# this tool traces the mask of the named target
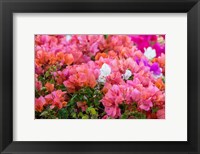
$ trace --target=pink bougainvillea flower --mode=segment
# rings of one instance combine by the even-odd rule
[[[59,108],[59,109],[65,106],[66,104],[65,100],[64,102],[65,99],[64,94],[67,92],[62,92],[61,90],[57,90],[57,91],[52,92],[53,100],[53,104],[51,105],[56,106]]]
[[[36,35],[35,40],[36,45],[43,45],[49,41],[49,35]]]
[[[139,71],[139,72],[134,74],[134,77],[138,79],[138,81],[139,79],[141,83],[144,87],[148,87],[150,85],[151,81],[153,81],[152,77],[153,79],[153,77],[151,73],[148,71],[143,70]]]
[[[96,86],[97,82],[97,77],[98,72],[96,68],[94,68],[95,66],[90,63],[88,65],[86,64],[79,65],[75,65],[69,68],[69,75],[68,79],[63,82],[63,83],[67,89],[68,92],[72,93],[76,90],[78,90],[82,87],[89,87],[94,88]]]
[[[68,70],[64,69],[63,71],[58,71],[53,73],[53,77],[54,76],[57,83],[57,84],[62,85],[64,81],[65,81],[68,76]]]
[[[65,100],[65,96],[66,92],[62,92],[61,90],[56,90],[58,91],[53,91],[52,93],[45,96],[45,97],[47,104],[48,104],[52,105],[50,106],[52,110],[54,107],[58,107],[56,108],[60,109],[66,106],[67,104],[67,102]]]
[[[121,109],[115,106],[110,106],[112,107],[106,107],[105,110],[108,116],[113,118],[117,118],[121,116]]]
[[[159,91],[154,95],[153,100],[155,103],[157,105],[161,107],[165,104],[165,93],[163,91]]]
[[[35,73],[38,75],[40,75],[44,73],[44,71],[42,67],[40,66],[35,66]],[[37,78],[37,77],[36,76],[36,78]]]
[[[39,96],[41,97],[35,99],[35,110],[39,112],[42,112],[43,110],[44,104],[45,106],[46,102],[43,96]]]
[[[103,47],[105,43],[105,40],[103,35],[73,35],[69,41],[68,41],[66,50],[67,52],[72,54],[74,58],[74,63],[78,64],[85,63],[88,61],[99,52],[99,49]]]
[[[127,86],[125,92],[126,92],[125,95],[125,99],[127,104],[129,104],[135,102],[139,102],[141,98],[141,92],[139,90],[132,88],[134,87]]]
[[[36,90],[40,91],[42,87],[42,85],[41,81],[35,81],[35,84]]]
[[[109,116],[107,115],[105,115],[101,118],[104,119],[109,119]]]
[[[104,88],[103,86],[102,91],[104,94],[108,92],[108,91],[112,86],[112,84],[107,82],[104,84]]]
[[[36,53],[35,62],[37,66],[40,66],[44,64],[48,63],[49,57],[47,52],[43,50],[38,50],[40,51],[36,51]]]
[[[158,119],[165,119],[165,109],[162,109],[158,110],[156,114]]]
[[[153,105],[154,104],[150,101],[152,100],[147,100],[143,101],[139,106],[141,110],[142,109],[146,111],[149,111],[150,109]]]
[[[108,52],[108,56],[111,58],[117,58],[117,53],[115,51],[111,50]],[[106,58],[105,56],[104,58]]]
[[[75,92],[76,88],[76,86],[74,82],[69,82],[71,81],[67,80],[63,82],[64,86],[66,87],[68,92],[71,93]]]
[[[118,72],[113,72],[115,73],[111,73],[108,77],[107,75],[107,82],[113,84],[111,85],[118,84],[124,84],[125,83],[122,77],[122,74]]]
[[[105,107],[105,110],[108,115],[114,118],[119,117],[121,115],[120,110],[118,106],[120,104],[122,104],[124,99],[123,94],[123,88],[117,85],[113,85],[110,90],[106,93],[104,98],[101,101]]]
[[[45,96],[46,104],[49,105],[53,103],[53,95],[51,93]]]

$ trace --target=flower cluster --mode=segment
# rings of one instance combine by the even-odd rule
[[[124,119],[165,119],[165,35],[35,35],[35,118],[38,119]]]

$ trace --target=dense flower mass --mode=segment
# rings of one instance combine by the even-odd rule
[[[35,118],[38,119],[165,119],[165,35],[35,35]]]

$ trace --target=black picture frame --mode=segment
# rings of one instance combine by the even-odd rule
[[[150,153],[173,154],[200,154],[200,95],[199,93],[200,83],[198,79],[200,75],[200,28],[200,4],[199,0],[81,0],[4,0],[0,0],[0,79],[0,149],[2,154],[17,154],[21,153],[25,154],[41,153],[45,154],[50,153],[67,153],[69,154],[74,153],[79,154],[77,153],[114,154],[125,153],[142,154]],[[116,13],[116,12],[157,13],[187,13],[187,60],[188,64],[187,66],[188,74],[187,72],[188,115],[188,141],[184,142],[123,142],[29,142],[13,141],[13,57],[13,13],[48,13],[50,12],[54,13],[73,12],[77,12],[81,13],[86,12],[90,13],[101,12]]]

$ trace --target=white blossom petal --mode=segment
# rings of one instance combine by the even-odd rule
[[[126,73],[122,75],[124,80],[128,80],[132,75],[132,72],[130,70],[126,70],[125,72]]]
[[[99,75],[98,82],[105,83],[106,81],[106,77],[100,76]]]
[[[66,35],[66,41],[68,41],[73,37],[71,35]]]
[[[157,79],[161,77],[163,77],[163,74],[162,73],[158,75],[153,74],[153,76],[156,80]]]
[[[104,63],[101,68],[100,70],[100,74],[98,80],[100,82],[105,83],[106,79],[106,78],[109,74],[110,76],[111,70],[110,66]]]
[[[145,51],[144,54],[148,59],[152,59],[156,57],[156,50],[151,48],[151,47],[146,48],[148,49],[144,48]]]
[[[104,63],[101,68],[100,70],[101,74],[101,75],[106,76],[110,75],[111,71],[111,70],[110,66]]]

